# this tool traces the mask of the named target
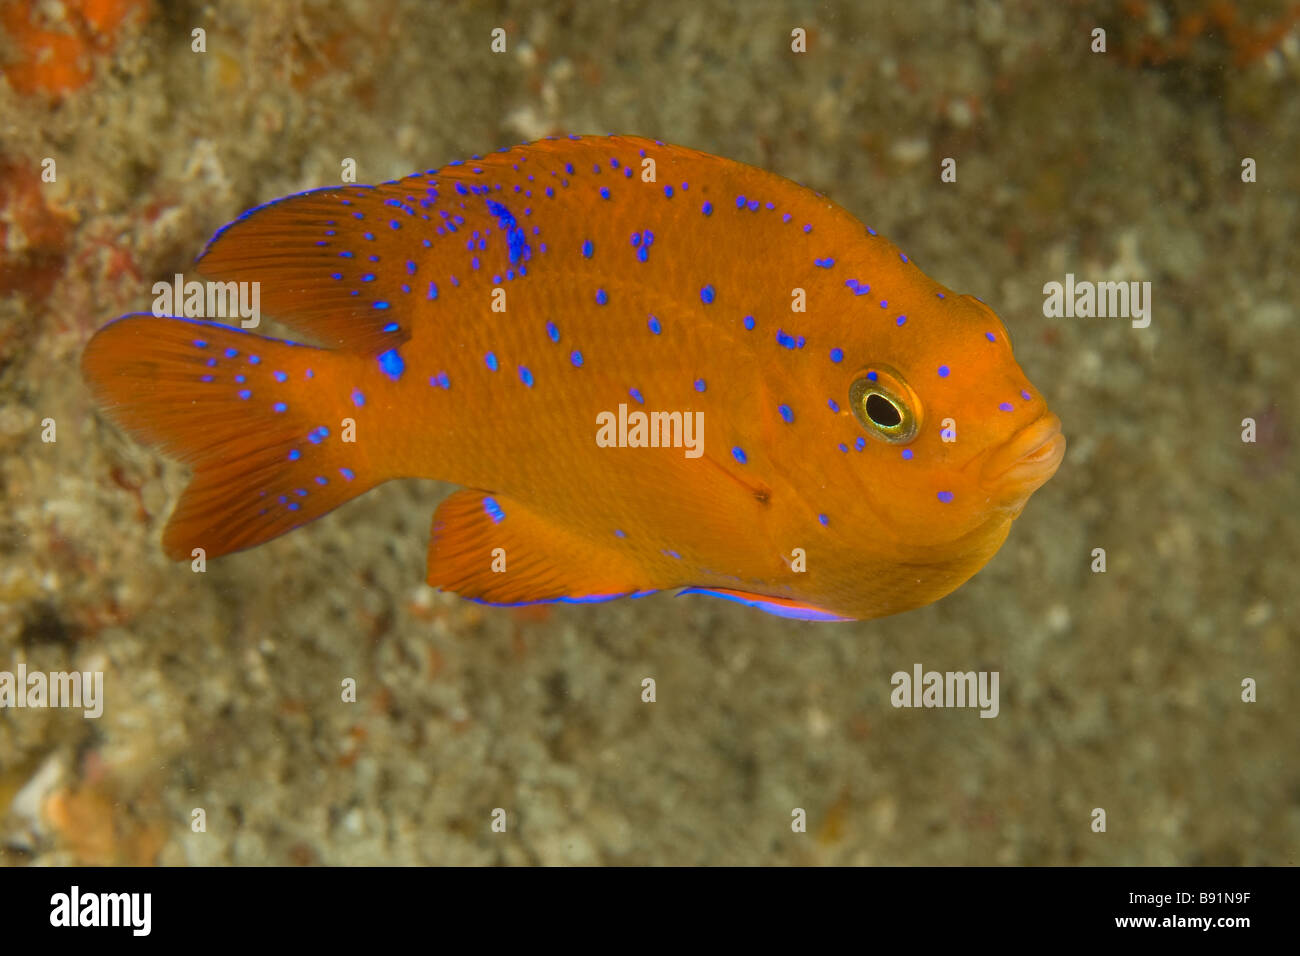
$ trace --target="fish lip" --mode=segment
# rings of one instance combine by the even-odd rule
[[[1049,411],[1023,428],[986,460],[981,476],[985,482],[1015,491],[1033,490],[1045,483],[1056,471],[1064,456],[1066,445],[1059,417]]]

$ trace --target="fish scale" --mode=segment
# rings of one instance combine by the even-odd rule
[[[737,600],[783,616],[825,621],[875,617],[922,605],[955,588],[993,556],[1028,496],[1054,472],[1064,448],[1055,420],[1014,361],[1004,327],[988,306],[934,283],[896,247],[821,195],[767,172],[701,152],[632,137],[567,137],[541,141],[376,186],[333,187],[291,196],[252,209],[215,235],[197,265],[215,281],[259,281],[263,309],[310,345],[286,344],[216,324],[130,315],[102,329],[86,349],[85,374],[105,410],[139,437],[188,462],[196,472],[163,537],[168,554],[186,558],[196,546],[215,556],[268,541],[392,477],[428,477],[463,486],[433,516],[429,583],[487,603],[582,602],[675,588]],[[698,458],[678,448],[601,447],[597,421],[620,408],[701,416],[705,443]],[[199,375],[213,351],[269,352],[253,383],[238,383],[224,358]],[[906,437],[871,416],[900,417]],[[943,421],[956,421],[957,442],[943,441]],[[355,423],[356,442],[343,441],[346,422]]]

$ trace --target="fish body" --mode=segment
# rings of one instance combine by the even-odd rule
[[[261,308],[310,344],[278,340],[213,322],[128,315],[99,331],[85,351],[83,370],[99,402],[124,428],[192,466],[194,474],[163,535],[171,557],[214,556],[257,545],[313,519],[382,481],[408,477],[436,478],[461,486],[435,512],[429,552],[429,583],[486,603],[584,602],[672,589],[730,598],[784,616],[815,620],[870,619],[924,605],[953,590],[992,558],[1030,494],[1054,473],[1065,450],[1058,421],[1015,363],[1005,328],[990,308],[933,281],[893,245],[823,196],[763,170],[696,151],[632,137],[550,139],[377,186],[341,186],[288,197],[251,210],[216,235],[197,263],[208,279],[259,282]]]

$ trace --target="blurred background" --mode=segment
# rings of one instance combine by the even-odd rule
[[[1288,0],[938,3],[463,2],[215,3],[114,0],[7,0],[0,20],[0,670],[103,670],[108,703],[98,721],[67,710],[0,710],[0,862],[11,864],[1295,864],[1300,827],[1300,730],[1296,657],[1297,238],[1300,234],[1300,6]],[[554,132],[637,133],[759,165],[823,192],[903,247],[936,280],[990,302],[1008,326],[1019,362],[1062,419],[1071,444],[1058,476],[1034,496],[1001,552],[976,578],[940,603],[892,619],[833,626],[784,621],[724,602],[690,597],[510,610],[483,608],[423,586],[429,515],[448,488],[431,482],[389,483],[301,531],[193,572],[162,557],[158,537],[187,473],[129,440],[94,411],[77,367],[91,332],[120,313],[150,309],[152,283],[186,270],[210,234],[252,204],[338,180],[341,160],[355,158],[360,182],[376,182]],[[1000,671],[1001,714],[891,708],[891,673],[925,669]],[[1044,318],[1042,286],[1065,276],[1152,282],[1153,322]],[[957,183],[939,182],[942,158],[958,160]],[[642,678],[656,678],[658,702],[640,702]],[[495,807],[508,810],[508,833],[489,831]],[[790,831],[794,807],[808,811],[808,833]],[[339,701],[344,678],[357,679],[358,702]],[[807,31],[807,53],[790,52],[793,29]],[[1258,682],[1258,702],[1241,702],[1243,679]],[[490,52],[495,27],[506,30],[507,53]],[[1090,571],[1095,547],[1107,551],[1106,573]],[[1246,417],[1257,422],[1257,441],[1240,440]]]

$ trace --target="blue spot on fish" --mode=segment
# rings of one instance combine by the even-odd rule
[[[381,370],[391,379],[395,381],[400,379],[406,367],[403,360],[396,349],[390,349],[380,354],[377,358]]]
[[[498,218],[499,227],[507,232],[507,246],[510,264],[514,265],[532,255],[524,231],[517,223],[509,209],[500,203],[488,199],[486,203],[489,212]]]

